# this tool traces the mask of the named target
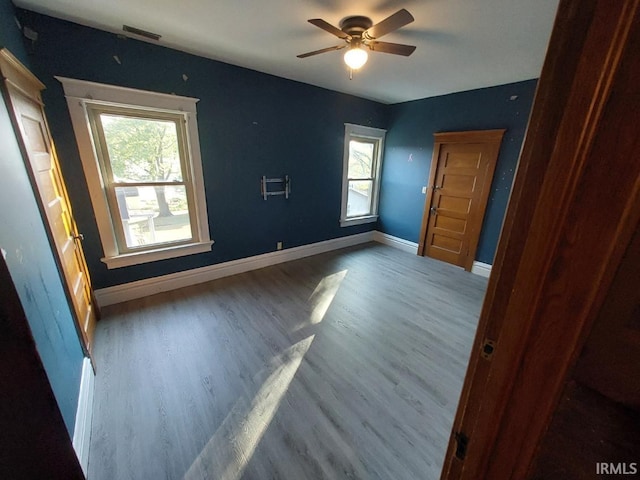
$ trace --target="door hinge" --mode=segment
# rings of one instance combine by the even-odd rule
[[[495,350],[495,341],[486,338],[483,343],[483,345],[481,351],[481,355],[484,359],[489,360],[491,360]]]
[[[469,439],[465,433],[461,432],[455,432],[455,439],[457,444],[456,447],[455,456],[460,460],[465,460]]]

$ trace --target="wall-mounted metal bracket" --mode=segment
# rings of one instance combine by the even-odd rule
[[[276,178],[268,178],[265,176],[262,177],[261,182],[261,194],[266,201],[268,196],[283,195],[288,199],[291,191],[291,184],[289,176],[285,175],[284,177]],[[268,184],[280,184],[281,190],[268,190]]]

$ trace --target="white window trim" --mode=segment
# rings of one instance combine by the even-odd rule
[[[377,128],[363,126],[349,123],[345,123],[345,133],[343,157],[343,166],[342,189],[341,210],[340,225],[343,227],[375,222],[378,218],[378,206],[380,183],[380,175],[383,158],[384,142],[386,134],[386,130]],[[373,183],[372,214],[358,217],[347,217],[348,185],[349,145],[351,137],[367,138],[379,141],[379,146],[374,167]]]
[[[210,238],[206,205],[203,174],[196,115],[196,104],[199,99],[121,87],[55,76],[63,86],[97,223],[103,249],[105,255],[101,260],[111,269],[210,251],[213,243]],[[195,209],[194,216],[197,222],[195,241],[187,244],[163,246],[153,249],[139,252],[121,253],[119,251],[106,196],[102,175],[89,123],[87,103],[109,105],[142,107],[149,110],[169,112],[180,112],[185,115],[186,123]]]

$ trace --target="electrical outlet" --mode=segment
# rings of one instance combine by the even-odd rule
[[[282,241],[278,241],[277,244],[277,250],[282,250],[283,246],[283,242]]]
[[[426,194],[427,190],[427,186],[423,186],[422,189],[422,194]]]

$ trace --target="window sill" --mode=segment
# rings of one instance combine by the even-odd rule
[[[169,247],[160,248],[155,250],[149,250],[141,252],[130,253],[101,258],[101,261],[106,264],[108,269],[112,269],[146,263],[200,253],[211,251],[211,247],[214,242],[212,241],[201,242]]]
[[[368,223],[372,223],[378,221],[378,215],[368,215],[366,216],[356,217],[345,219],[340,219],[340,226],[343,227],[358,225]]]

